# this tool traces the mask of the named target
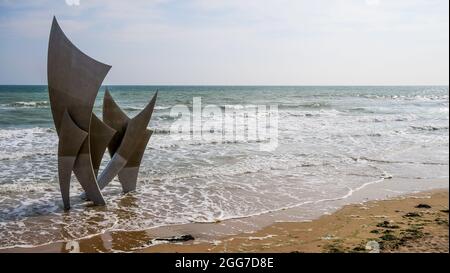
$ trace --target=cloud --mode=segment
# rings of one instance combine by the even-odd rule
[[[236,84],[267,83],[281,84],[310,83],[344,83],[354,81],[353,75],[357,74],[360,83],[381,82],[392,82],[395,77],[404,81],[412,82],[422,73],[422,82],[434,81],[439,77],[441,82],[448,82],[448,63],[445,59],[448,54],[448,0],[442,0],[256,0],[137,0],[131,1],[109,0],[81,0],[79,6],[68,6],[64,0],[7,1],[0,0],[0,35],[9,39],[10,47],[0,44],[0,60],[9,60],[8,55],[15,55],[13,42],[27,43],[30,52],[36,52],[36,61],[45,70],[45,53],[37,53],[46,44],[52,15],[57,16],[64,30],[77,45],[95,58],[113,65],[108,81],[116,83],[223,83]],[[8,68],[0,63],[0,72]]]
[[[366,4],[370,6],[377,6],[381,4],[381,1],[379,0],[365,0]]]
[[[66,4],[70,6],[79,6],[80,4],[80,0],[65,0]]]

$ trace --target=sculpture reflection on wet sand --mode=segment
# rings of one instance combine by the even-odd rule
[[[106,205],[101,191],[117,174],[125,192],[135,191],[139,167],[147,144],[152,134],[147,128],[153,112],[156,101],[157,92],[149,103],[136,117],[129,119],[114,101],[108,90],[105,93],[103,109],[103,121],[93,113],[94,103],[101,85],[111,66],[99,62],[86,55],[70,42],[59,26],[57,20],[53,18],[49,42],[48,55],[48,88],[53,118],[59,139],[58,148],[58,173],[61,192],[65,210],[70,208],[70,179],[73,171],[84,191],[87,199],[92,201],[96,205]],[[107,147],[112,158],[110,162],[97,178],[102,159]]]

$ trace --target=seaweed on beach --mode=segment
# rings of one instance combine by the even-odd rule
[[[435,222],[439,225],[445,225],[449,226],[449,222],[448,219],[444,219],[439,217],[435,219]]]
[[[401,228],[397,225],[393,225],[388,221],[384,221],[382,222],[378,224],[377,223],[377,227],[392,229],[396,229]]]
[[[334,240],[334,241],[324,246],[325,251],[328,253],[344,253],[348,251],[348,248],[344,247],[342,243],[342,240]]]
[[[416,212],[410,212],[406,214],[403,216],[409,218],[421,217],[421,214]]]
[[[179,242],[185,242],[193,240],[195,240],[195,239],[192,235],[188,234],[187,235],[175,236],[168,238],[156,238],[155,241],[164,241],[172,243]]]

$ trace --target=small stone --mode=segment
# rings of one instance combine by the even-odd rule
[[[414,212],[410,212],[406,214],[405,213],[404,217],[419,217],[422,216],[418,213]]]

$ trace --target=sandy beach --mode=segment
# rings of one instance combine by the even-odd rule
[[[124,231],[117,231],[87,238],[74,242],[62,242],[31,248],[19,248],[5,249],[0,252],[105,252],[116,251],[158,253],[257,253],[273,252],[290,253],[366,252],[449,252],[449,228],[448,224],[449,216],[449,196],[448,189],[428,191],[380,201],[371,201],[359,204],[348,205],[331,214],[323,216],[315,220],[302,222],[280,222],[269,225],[256,232],[213,238],[196,238],[190,234],[180,234],[175,227],[162,229],[158,231],[153,230],[128,232]],[[233,226],[233,224],[219,223],[212,224],[197,224],[183,225],[178,230],[191,230],[193,234],[212,225],[224,225]]]
[[[178,245],[168,244],[147,248],[143,252],[252,252],[256,253],[273,252],[281,253],[296,252],[304,253],[343,252],[364,252],[377,251],[378,246],[380,252],[444,252],[449,253],[449,234],[448,215],[449,197],[448,190],[432,191],[389,200],[372,202],[356,205],[349,205],[333,214],[324,216],[311,222],[295,223],[276,223],[255,233],[233,236],[207,244],[207,243],[198,244],[192,243]]]

